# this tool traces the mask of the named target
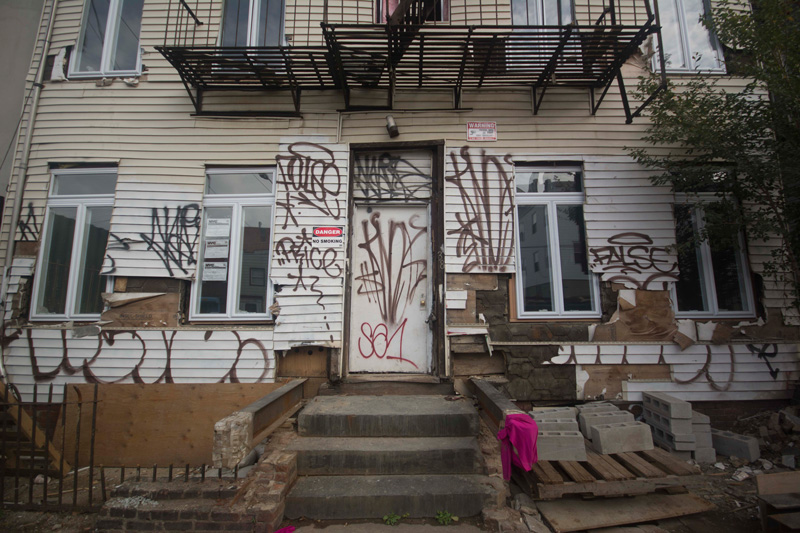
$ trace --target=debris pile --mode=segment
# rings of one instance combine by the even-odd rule
[[[772,463],[779,464],[793,469],[800,465],[800,408],[796,406],[790,406],[777,411],[769,410],[738,420],[733,427],[734,431],[757,439],[762,456]]]

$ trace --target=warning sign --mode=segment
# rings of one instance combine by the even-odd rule
[[[497,126],[496,122],[467,122],[467,141],[497,141]]]
[[[314,246],[327,247],[342,247],[344,238],[342,227],[313,227],[312,243]]]

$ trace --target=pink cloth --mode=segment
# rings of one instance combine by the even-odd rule
[[[295,527],[293,526],[290,526],[283,528],[276,531],[273,533],[292,533],[295,531]]]
[[[505,427],[498,433],[497,437],[501,442],[501,455],[504,480],[510,480],[512,463],[527,471],[531,470],[532,466],[538,459],[536,444],[538,436],[538,427],[535,421],[527,414],[508,414],[505,419]]]

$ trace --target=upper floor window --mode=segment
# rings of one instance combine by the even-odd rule
[[[563,26],[571,24],[574,20],[573,11],[573,0],[511,0],[512,18],[512,24],[519,26],[535,26],[539,25],[556,26]]]
[[[684,245],[693,241],[697,242],[696,246],[681,246],[678,251],[679,279],[672,290],[678,316],[701,317],[705,316],[738,317],[753,315],[752,293],[744,248],[743,236],[739,235],[739,247],[716,248],[708,239],[699,241],[698,237],[704,233],[705,223],[702,206],[688,204],[685,195],[676,195],[675,213],[677,242]]]
[[[222,46],[226,47],[267,46],[279,46],[284,45],[284,24],[285,0],[225,0],[222,33]]]
[[[719,45],[714,35],[700,21],[711,12],[708,0],[659,0],[658,4],[667,69],[671,71],[693,71],[724,72],[724,67]]]
[[[99,318],[103,309],[102,292],[111,290],[111,279],[100,275],[108,237],[117,176],[116,169],[65,169],[53,171],[51,189],[46,211],[42,241],[34,288],[31,318],[47,320],[60,319],[92,320]]]
[[[206,183],[200,261],[192,295],[191,318],[195,320],[270,320],[271,290],[269,275],[274,197],[274,171],[270,169],[208,169]]]
[[[70,67],[70,77],[131,76],[141,73],[141,58],[139,42],[144,0],[87,0],[85,7],[82,33]]]
[[[535,318],[551,316],[594,317],[598,315],[599,287],[596,279],[589,270],[583,210],[584,195],[582,186],[583,176],[581,168],[573,165],[516,166],[515,171],[516,188],[517,274],[516,284],[518,316],[522,318]]]
[[[425,21],[445,21],[449,20],[449,16],[450,0],[421,0],[420,7],[422,13],[426,13]],[[376,17],[376,22],[382,24],[386,23],[402,0],[377,0]]]

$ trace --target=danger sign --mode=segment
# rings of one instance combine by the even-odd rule
[[[324,247],[339,247],[343,246],[343,227],[314,227],[312,237],[312,245]]]

